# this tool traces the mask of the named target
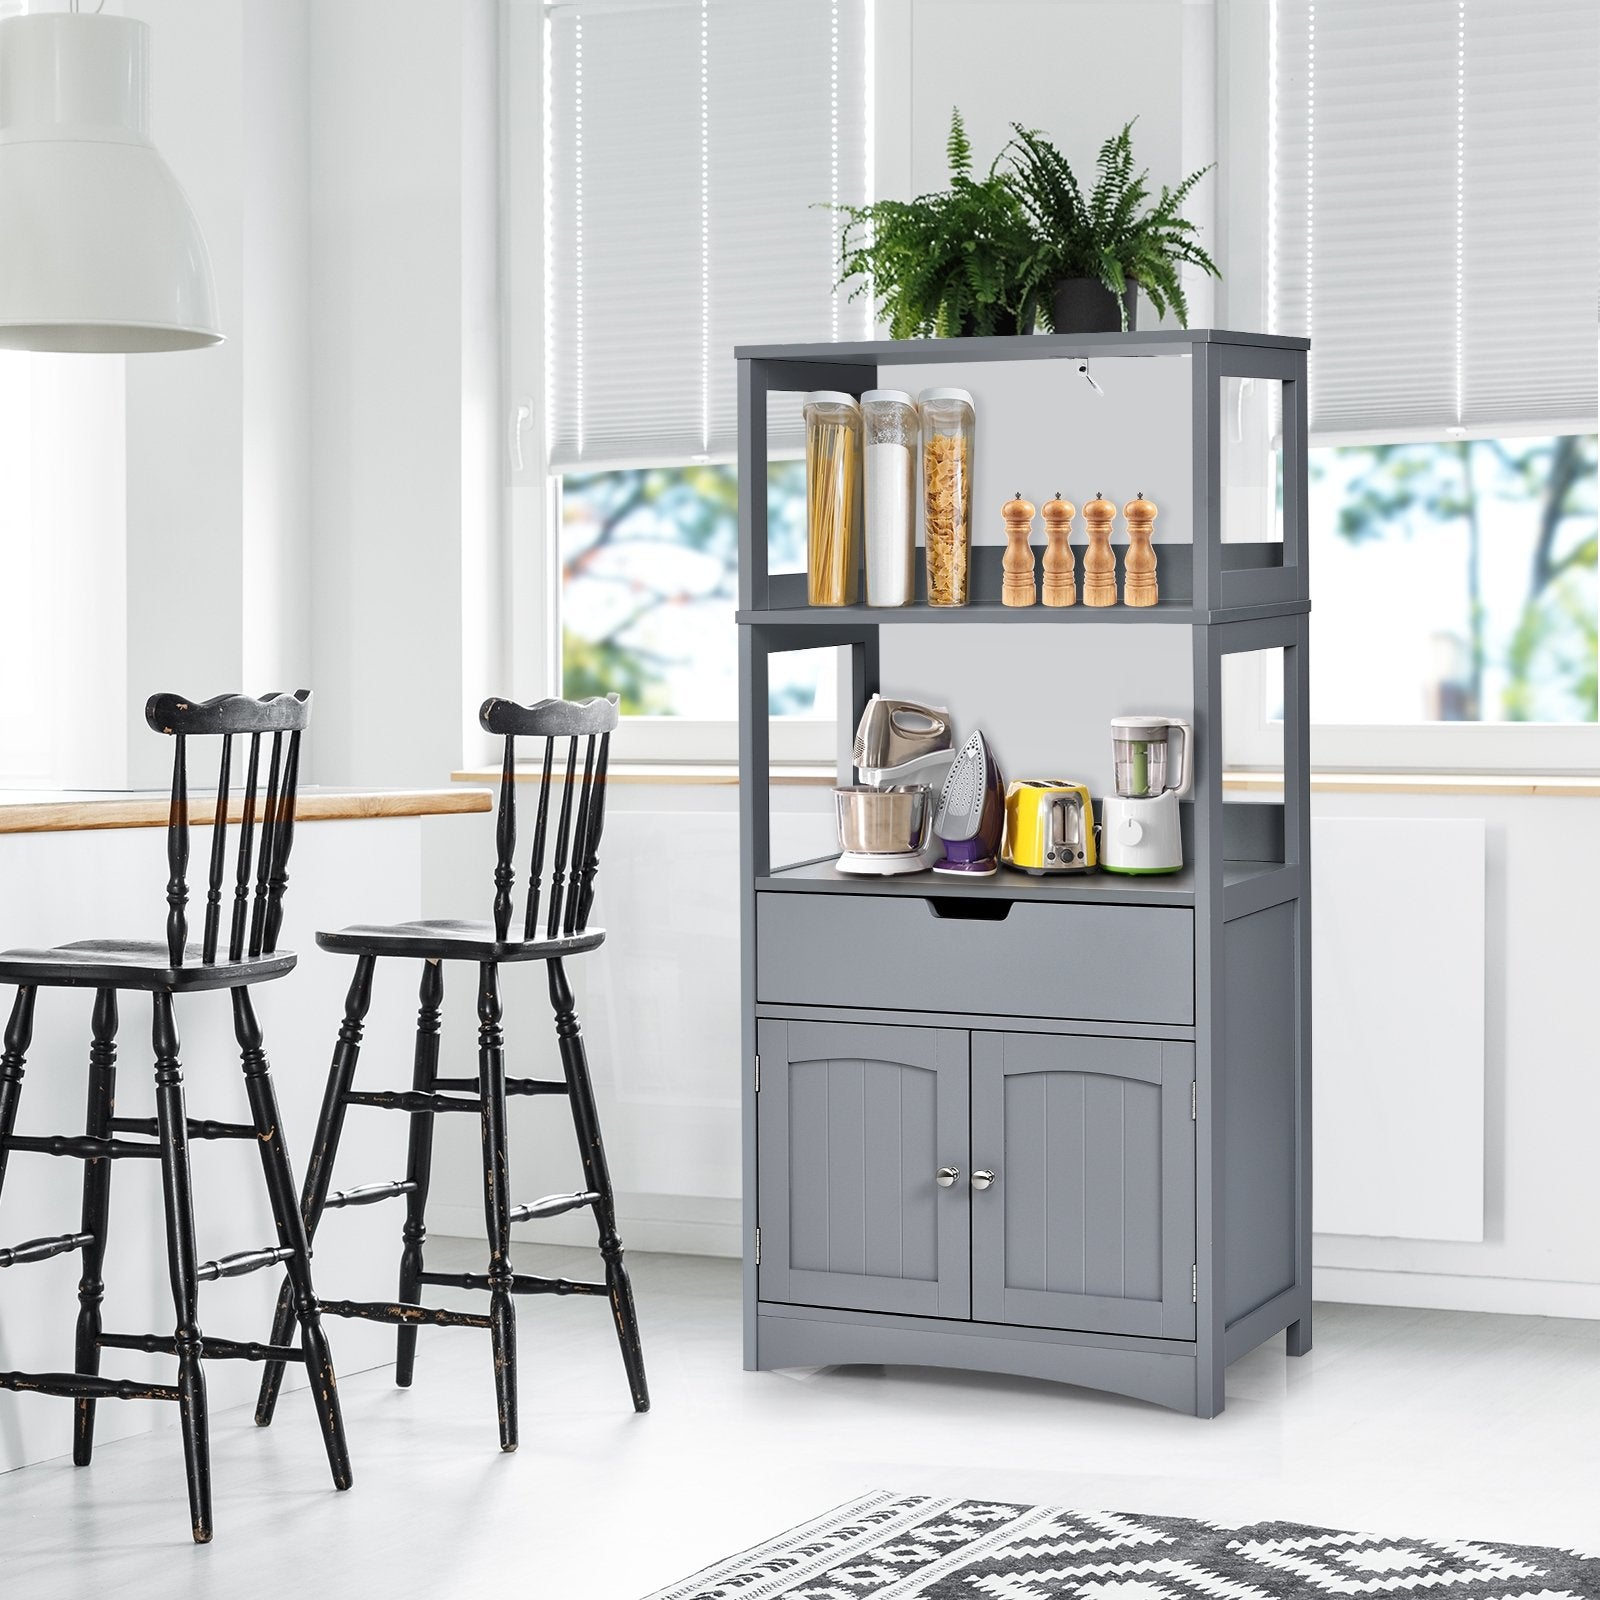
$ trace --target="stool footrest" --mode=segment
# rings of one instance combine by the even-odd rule
[[[188,1118],[186,1122],[187,1138],[207,1140],[232,1139],[247,1140],[257,1137],[256,1129],[249,1124],[224,1123],[206,1119]],[[156,1117],[141,1118],[113,1118],[110,1125],[113,1132],[138,1133],[154,1138],[158,1131]]]
[[[0,1389],[75,1398],[102,1399],[146,1399],[178,1401],[181,1395],[175,1386],[105,1378],[94,1374],[0,1372]]]
[[[404,1326],[424,1326],[490,1328],[490,1318],[485,1315],[393,1302],[319,1301],[319,1308],[324,1315],[369,1320]]]
[[[323,1203],[324,1210],[372,1204],[387,1199],[410,1194],[416,1191],[417,1185],[413,1180],[399,1180],[393,1182],[372,1184],[332,1193]]]
[[[533,1202],[513,1207],[509,1214],[510,1223],[516,1223],[556,1216],[598,1202],[601,1196],[596,1192],[590,1191],[545,1196]]]
[[[13,1152],[33,1153],[84,1160],[118,1159],[136,1157],[160,1159],[159,1145],[87,1136],[28,1136],[12,1134],[0,1137],[0,1147]]]
[[[393,1109],[414,1113],[462,1112],[479,1113],[482,1107],[477,1099],[458,1098],[431,1091],[352,1091],[345,1092],[343,1099],[346,1105]]]
[[[605,1283],[550,1278],[524,1274],[513,1274],[508,1285],[512,1294],[605,1295],[610,1291]],[[466,1273],[443,1273],[424,1271],[419,1280],[426,1285],[488,1291],[495,1285],[486,1274]]]
[[[546,1095],[567,1094],[568,1086],[564,1080],[547,1080],[507,1077],[506,1082],[506,1092],[508,1096],[521,1095]],[[435,1080],[435,1089],[461,1092],[476,1093],[479,1087],[476,1078],[465,1077],[461,1078],[440,1078]]]
[[[203,1339],[203,1359],[230,1359],[256,1361],[304,1361],[304,1351],[297,1346],[235,1341],[207,1336]],[[176,1355],[176,1343],[173,1336],[154,1334],[102,1334],[95,1341],[100,1348],[133,1350],[151,1354]]]
[[[235,1253],[217,1259],[201,1263],[197,1269],[197,1277],[201,1282],[243,1276],[261,1269],[279,1264],[291,1258],[294,1253],[290,1247],[272,1247]]]
[[[16,1246],[0,1249],[0,1269],[46,1259],[86,1247],[94,1241],[93,1233],[73,1233],[30,1240]]]

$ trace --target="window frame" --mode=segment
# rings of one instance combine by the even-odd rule
[[[549,321],[551,309],[549,28],[547,0],[501,0],[503,158],[501,267],[504,290],[502,394],[507,443],[504,577],[513,693],[528,701],[562,694],[563,627],[560,540],[561,472],[551,470],[549,455]],[[738,760],[738,721],[631,715],[622,717],[612,743],[614,759],[638,763],[726,765]],[[836,765],[840,758],[841,718],[849,715],[842,699],[834,717],[773,717],[769,745],[775,765]],[[875,75],[868,70],[869,142],[877,89]],[[608,465],[699,465],[698,458]],[[840,696],[848,693],[848,672],[837,675]],[[730,649],[736,650],[736,626],[729,612]]]
[[[1271,149],[1270,6],[1221,0],[1218,34],[1218,163],[1223,185],[1219,200],[1220,261],[1226,272],[1218,291],[1222,315],[1234,326],[1266,326],[1271,292],[1271,250],[1268,195],[1277,156]],[[1600,772],[1600,723],[1457,723],[1331,724],[1311,723],[1311,760],[1315,769],[1372,772],[1571,773]],[[1270,770],[1281,766],[1282,725],[1265,716],[1265,684],[1259,663],[1240,669],[1223,698],[1225,758],[1230,766]],[[1312,432],[1309,448],[1347,444],[1431,442],[1460,437],[1514,437],[1528,432],[1513,425],[1452,430],[1402,427],[1380,433]],[[1596,417],[1539,432],[1596,433]]]
[[[738,756],[738,718],[710,719],[633,714],[622,716],[612,745],[618,760],[663,763],[683,762],[736,763]],[[838,684],[848,684],[848,672],[841,677],[835,666],[835,713],[830,716],[772,716],[768,741],[773,761],[781,765],[833,763],[838,741]],[[562,692],[564,631],[560,544],[563,474],[552,471],[547,480],[546,526],[551,530],[549,596],[552,695]],[[633,466],[705,465],[701,462],[666,463],[654,461]],[[619,466],[584,468],[585,473],[630,469]],[[738,603],[736,597],[731,601],[728,625],[731,635],[736,627],[731,615]],[[736,651],[736,639],[729,640]]]

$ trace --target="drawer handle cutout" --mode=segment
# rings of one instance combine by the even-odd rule
[[[973,896],[931,896],[926,898],[926,903],[934,916],[945,920],[997,922],[1007,920],[1014,902],[1008,899]]]

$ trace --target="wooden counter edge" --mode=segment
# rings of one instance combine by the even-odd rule
[[[623,763],[612,761],[607,769],[608,784],[643,785],[737,786],[739,777],[737,765],[730,763]],[[798,764],[773,767],[771,778],[773,785],[832,787],[838,782],[832,765]],[[452,773],[452,782],[498,785],[501,770],[497,767],[468,769]],[[536,763],[517,768],[517,782],[537,782],[542,770]],[[553,773],[554,782],[563,782],[563,773],[558,770]]]
[[[170,805],[165,797],[145,795],[119,797],[118,796],[0,802],[0,834],[74,831],[167,826]],[[297,822],[382,819],[485,812],[493,809],[493,796],[485,789],[452,788],[446,789],[381,791],[301,791],[296,812]],[[195,793],[190,802],[191,825],[204,826],[214,816],[215,798]],[[230,822],[240,821],[243,801],[236,795],[228,813]]]

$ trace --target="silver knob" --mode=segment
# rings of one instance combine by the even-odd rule
[[[972,1174],[971,1182],[974,1189],[985,1190],[990,1187],[996,1176],[995,1171],[979,1169]]]
[[[936,1182],[938,1186],[947,1188],[953,1186],[960,1177],[960,1169],[953,1167],[941,1167],[936,1174]]]

